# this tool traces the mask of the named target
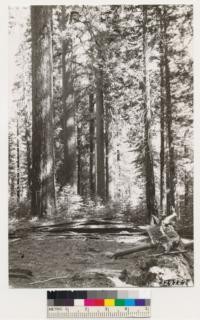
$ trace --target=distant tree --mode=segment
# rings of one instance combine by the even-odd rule
[[[105,161],[104,154],[104,112],[103,91],[103,71],[100,66],[98,71],[97,69],[96,76],[96,144],[97,152],[96,156],[97,166],[96,171],[97,169],[97,194],[101,199],[105,200],[105,184],[104,163],[104,159]]]
[[[95,140],[94,142],[95,136],[95,122],[94,103],[94,95],[95,94],[91,93],[89,95],[89,109],[90,115],[89,132],[90,150],[89,170],[90,189],[90,192],[91,198],[94,198],[95,194],[95,164],[95,160],[94,156],[95,152]]]
[[[9,168],[9,192],[10,198],[16,198],[16,190],[15,186],[16,178],[16,158],[15,141],[15,137],[10,127],[9,128],[8,145],[8,150],[9,152],[8,156]]]
[[[106,189],[106,201],[110,200],[109,199],[109,107],[108,103],[109,102],[105,103],[105,137],[105,175],[106,183],[105,181]]]

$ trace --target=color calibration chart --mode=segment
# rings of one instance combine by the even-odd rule
[[[65,291],[61,290],[55,291],[47,291],[47,317],[50,318],[77,319],[131,319],[141,319],[150,318],[150,307],[151,305],[150,290],[146,289],[116,290],[112,290],[85,290]]]

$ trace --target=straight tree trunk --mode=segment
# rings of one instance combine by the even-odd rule
[[[52,215],[55,211],[55,196],[54,173],[54,143],[53,120],[52,89],[52,16],[51,7],[47,6],[31,6],[32,52],[32,176],[32,215],[40,217],[47,215],[48,216]]]
[[[22,81],[23,95],[22,99],[25,115],[25,134],[26,152],[26,159],[27,177],[27,184],[26,182],[27,190],[27,198],[30,199],[31,195],[31,140],[30,125],[29,120],[28,107],[26,101],[26,83],[25,78],[26,80],[25,73],[23,73]],[[25,59],[25,57],[23,53],[22,58],[23,59]],[[29,76],[28,78],[29,82],[31,79]]]
[[[116,167],[117,185],[117,199],[120,199],[121,197],[121,162],[120,145],[119,139],[120,133],[120,123],[119,118],[120,120],[119,114],[120,116],[120,112],[118,109],[117,118],[116,136],[117,140],[116,151]]]
[[[30,132],[28,127],[28,123],[27,116],[26,114],[26,132],[25,130],[26,138],[26,153],[27,169],[27,197],[29,200],[31,193],[31,149],[30,136]]]
[[[93,93],[90,93],[89,96],[89,110],[90,114],[89,133],[90,150],[89,165],[89,175],[90,193],[91,199],[93,199],[95,195],[95,169],[94,156],[95,146],[94,142],[95,132],[95,128],[94,109],[94,98]]]
[[[17,201],[19,204],[20,200],[20,154],[19,139],[19,121],[17,118]]]
[[[145,133],[144,137],[145,151],[145,168],[146,190],[146,201],[148,217],[148,222],[150,223],[152,215],[158,215],[156,202],[155,195],[155,183],[154,179],[153,158],[152,152],[151,135],[151,113],[150,90],[149,76],[148,65],[148,57],[147,34],[147,10],[146,6],[143,6],[143,62],[144,74],[143,79],[144,87],[143,91],[144,101],[144,117]]]
[[[166,117],[167,139],[167,145],[168,149],[167,156],[168,154],[167,161],[166,183],[167,189],[167,214],[172,214],[172,213],[175,208],[175,175],[174,152],[173,142],[172,121],[172,109],[171,96],[170,77],[170,73],[168,55],[167,32],[167,25],[166,8],[164,8],[164,15],[163,19],[164,29],[164,58],[165,76],[165,80],[166,102]]]
[[[97,182],[96,184],[97,188],[97,196],[99,196],[104,202],[105,198],[105,184],[104,163],[104,115],[103,94],[103,73],[101,69],[99,68],[96,73],[96,156],[97,170],[96,174]]]
[[[105,107],[106,115],[105,132],[105,165],[106,169],[105,167],[106,186],[106,201],[108,201],[109,197],[109,135],[109,122],[108,105],[107,103]]]
[[[81,129],[78,125],[77,128],[77,193],[80,195],[82,195],[81,180],[82,173],[81,170]]]
[[[76,142],[77,138],[76,137],[75,120],[74,99],[72,71],[72,63],[71,59],[72,51],[72,44],[71,40],[67,39],[63,39],[62,44],[62,93],[63,115],[63,125],[64,159],[64,174],[63,178],[64,182],[64,185],[68,184],[75,188],[76,186]],[[67,25],[69,25],[71,17],[70,16],[66,17],[65,6],[62,6],[62,26],[63,32],[66,31]]]
[[[163,209],[164,191],[164,171],[165,153],[164,149],[165,145],[164,142],[165,136],[164,138],[165,122],[165,106],[164,85],[164,61],[163,40],[163,29],[162,16],[162,12],[161,9],[159,13],[160,17],[160,212],[161,216],[163,213]]]
[[[171,195],[170,179],[169,158],[169,151],[167,148],[166,153],[166,212],[168,215],[171,211],[171,197],[170,193]]]

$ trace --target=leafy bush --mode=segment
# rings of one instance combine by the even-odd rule
[[[18,202],[17,203],[17,199],[14,197],[13,197],[9,199],[8,210],[9,208],[9,218],[13,218],[20,219],[29,218],[31,214],[31,204],[30,200],[26,199],[22,201]]]

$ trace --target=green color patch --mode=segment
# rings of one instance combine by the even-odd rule
[[[116,299],[115,302],[115,306],[125,306],[125,300],[123,299]]]

